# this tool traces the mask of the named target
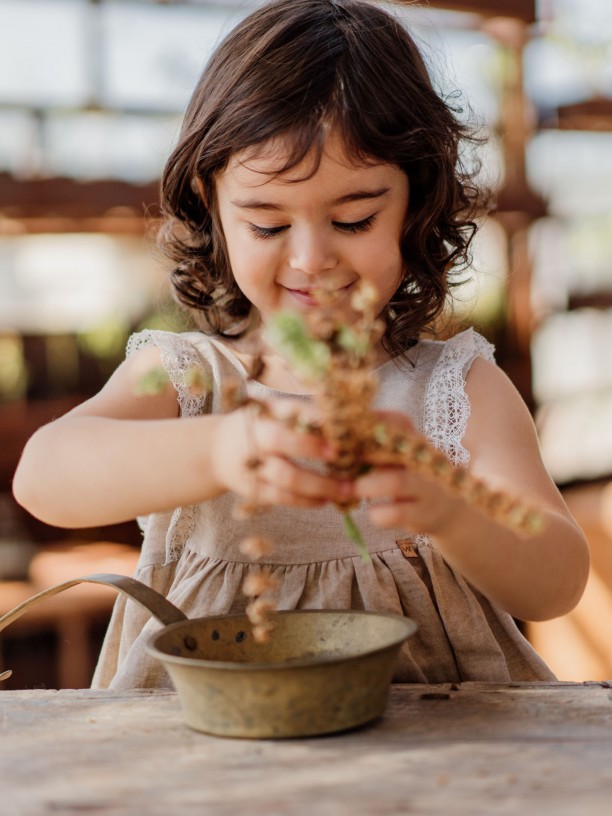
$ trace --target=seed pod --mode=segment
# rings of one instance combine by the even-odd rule
[[[244,539],[240,542],[239,549],[242,554],[252,560],[256,560],[271,553],[274,548],[273,542],[269,539],[260,535],[253,535]]]
[[[248,604],[246,611],[249,620],[253,625],[260,626],[266,626],[271,623],[270,616],[275,610],[275,604],[271,601],[261,598],[257,598]]]
[[[242,588],[245,595],[254,597],[271,594],[277,588],[278,582],[276,578],[268,571],[263,571],[258,573],[251,573],[244,579]]]

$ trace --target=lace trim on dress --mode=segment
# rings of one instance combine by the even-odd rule
[[[489,361],[494,362],[494,347],[472,328],[446,341],[444,348],[432,372],[425,397],[424,416],[424,432],[436,447],[444,451],[454,464],[464,466],[469,463],[469,452],[463,447],[462,443],[470,413],[470,404],[465,389],[464,368],[479,355]]]
[[[436,447],[444,451],[454,464],[465,467],[469,464],[470,455],[462,443],[470,413],[470,404],[465,389],[464,371],[467,364],[471,363],[478,355],[494,363],[494,346],[473,330],[469,329],[451,338],[445,342],[443,350],[432,371],[425,397],[423,431]],[[417,535],[414,540],[417,546],[432,546],[428,535]]]
[[[185,417],[195,416],[204,413],[207,394],[194,394],[185,382],[185,374],[189,368],[195,367],[204,371],[207,367],[204,359],[191,342],[177,334],[158,330],[144,330],[129,337],[126,349],[126,357],[147,346],[154,345],[159,349],[162,364],[176,390],[181,415]],[[174,510],[166,534],[166,563],[178,560],[194,528],[197,514],[197,505],[190,505]]]
[[[147,346],[154,345],[159,349],[162,364],[172,383],[177,392],[179,405],[182,416],[195,416],[202,413],[206,399],[206,394],[194,394],[185,383],[185,375],[188,370],[193,367],[203,370],[205,366],[204,360],[192,343],[177,334],[170,332],[158,330],[145,330],[133,335],[127,340],[126,357]]]

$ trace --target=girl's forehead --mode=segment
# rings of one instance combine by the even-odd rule
[[[251,181],[255,184],[262,184],[272,180],[293,183],[311,178],[320,171],[338,173],[345,175],[361,175],[389,165],[374,157],[367,159],[357,156],[349,149],[341,135],[331,132],[325,139],[321,149],[314,145],[300,162],[293,163],[294,145],[288,137],[277,137],[234,154],[229,161],[224,174],[245,182]]]

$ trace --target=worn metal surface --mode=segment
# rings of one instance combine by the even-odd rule
[[[300,737],[330,733],[361,725],[381,715],[386,703],[396,657],[403,641],[417,630],[414,621],[399,616],[350,611],[311,611],[277,612],[274,617],[275,627],[267,644],[255,643],[247,616],[220,616],[173,624],[152,639],[150,651],[165,665],[179,694],[187,723],[195,729],[218,735],[258,738]]]
[[[203,813],[207,816],[312,816],[368,816],[410,814],[429,816],[610,816],[612,799],[612,690],[599,685],[545,684],[504,685],[464,683],[457,690],[449,686],[393,686],[384,716],[368,726],[335,736],[286,741],[225,739],[193,731],[184,724],[177,695],[171,692],[29,691],[0,692],[0,811],[3,816],[35,816],[84,813],[117,816],[183,816]]]

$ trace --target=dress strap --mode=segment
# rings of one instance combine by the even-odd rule
[[[189,334],[178,334],[167,331],[146,329],[131,335],[127,342],[126,353],[127,357],[145,347],[153,345],[159,349],[162,365],[177,392],[179,405],[182,416],[195,416],[203,413],[207,397],[206,393],[195,392],[188,387],[189,379],[186,375],[189,370],[193,368],[203,372],[208,370],[207,362],[195,346],[188,338]]]
[[[444,451],[455,464],[465,466],[469,463],[469,453],[463,446],[462,442],[470,413],[470,404],[465,389],[465,378],[471,364],[476,357],[480,356],[489,361],[494,362],[494,346],[471,328],[445,341],[443,349],[433,368],[425,396],[423,431],[436,447]]]

